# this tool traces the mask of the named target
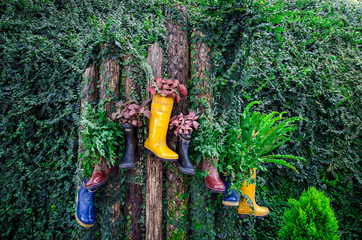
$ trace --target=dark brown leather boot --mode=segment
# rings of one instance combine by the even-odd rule
[[[95,163],[93,172],[90,178],[85,185],[85,188],[88,190],[93,190],[99,187],[105,183],[110,176],[116,172],[116,170],[115,166],[109,167],[106,163],[105,159],[103,157],[100,164],[96,164]]]
[[[223,193],[225,190],[225,186],[220,178],[217,170],[214,166],[213,163],[209,164],[208,163],[207,159],[204,159],[202,165],[202,172],[208,171],[208,174],[205,180],[207,186],[212,192],[219,193]]]

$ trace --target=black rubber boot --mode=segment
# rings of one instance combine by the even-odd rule
[[[183,173],[189,175],[195,175],[195,170],[189,158],[189,154],[188,152],[191,138],[191,134],[185,134],[183,133],[179,135],[176,150],[177,155],[178,153],[179,159],[178,157],[179,170]]]
[[[137,128],[133,126],[130,124],[123,124],[125,140],[125,150],[123,155],[120,161],[119,168],[131,168],[135,166],[136,164],[136,160],[137,140]]]

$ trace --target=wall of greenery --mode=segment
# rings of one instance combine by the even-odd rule
[[[190,42],[194,27],[201,29],[212,51],[212,69],[209,76],[213,81],[214,104],[217,117],[223,117],[226,121],[237,120],[238,113],[252,101],[261,101],[256,110],[264,113],[287,111],[287,117],[299,116],[306,120],[299,123],[292,142],[276,151],[277,154],[291,154],[305,157],[308,162],[295,164],[300,174],[286,168],[267,164],[267,172],[258,172],[257,203],[272,210],[268,219],[238,219],[235,209],[221,205],[221,196],[207,191],[200,174],[187,178],[191,183],[189,192],[190,202],[188,219],[180,223],[189,230],[189,239],[275,239],[283,223],[282,218],[289,197],[298,198],[310,185],[322,190],[330,199],[343,239],[358,239],[362,234],[360,226],[361,198],[361,166],[359,162],[361,145],[361,84],[362,4],[354,1],[319,1],[315,0],[267,1],[200,0],[183,2],[189,6],[189,29]],[[148,45],[158,41],[165,50],[166,29],[165,24],[166,8],[175,1],[128,1],[62,0],[58,1],[38,0],[27,1],[5,0],[0,3],[0,121],[0,150],[1,186],[0,213],[1,239],[73,239],[79,237],[86,239],[124,239],[125,218],[121,215],[115,223],[109,221],[109,207],[120,198],[124,205],[124,189],[113,195],[104,188],[96,194],[97,224],[91,229],[80,228],[74,216],[78,161],[77,157],[81,83],[82,74],[90,59],[94,59],[99,63],[103,57],[99,50],[102,43],[114,43],[119,47],[118,57],[131,52],[142,71],[137,80],[144,88],[149,71],[146,65]],[[123,184],[128,179],[122,175],[113,181]],[[192,159],[198,162],[198,155],[193,151]],[[145,216],[139,220],[144,226]],[[169,220],[164,213],[165,223]]]

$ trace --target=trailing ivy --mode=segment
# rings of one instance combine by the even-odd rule
[[[251,101],[263,101],[256,110],[260,112],[286,111],[286,117],[297,116],[307,120],[297,124],[294,136],[286,146],[274,151],[273,154],[283,155],[290,154],[308,159],[308,164],[295,163],[300,174],[271,165],[267,167],[270,171],[258,175],[257,184],[257,203],[272,210],[269,219],[258,221],[251,227],[255,230],[248,233],[248,226],[243,224],[230,228],[230,221],[225,221],[226,214],[230,214],[229,219],[236,219],[236,210],[219,207],[218,215],[223,217],[216,217],[217,233],[194,229],[212,238],[233,239],[274,239],[281,226],[281,216],[288,198],[295,196],[309,186],[314,186],[325,191],[330,198],[339,223],[343,239],[354,239],[361,234],[355,210],[346,211],[346,208],[361,209],[357,199],[361,197],[361,186],[359,158],[361,143],[358,139],[361,127],[361,117],[358,109],[361,104],[361,91],[360,86],[362,77],[361,64],[361,4],[357,2],[343,1],[318,1],[308,0],[286,1],[226,1],[223,7],[216,1],[209,0],[194,4],[191,12],[195,11],[193,25],[190,29],[191,35],[194,27],[201,29],[212,52],[212,70],[210,74],[214,79],[214,103],[219,115],[227,116],[227,121],[238,122],[238,115]],[[236,236],[238,231],[246,232],[246,236]],[[200,214],[207,216],[206,212],[201,209]]]
[[[111,184],[121,187],[113,193],[102,187],[96,195],[97,223],[92,229],[83,229],[76,223],[74,215],[77,178],[77,159],[80,99],[82,74],[90,59],[96,59],[98,64],[107,53],[99,51],[103,43],[115,43],[120,50],[116,53],[118,57],[125,53],[134,55],[134,62],[143,69],[137,79],[145,91],[147,77],[150,73],[146,60],[147,52],[147,45],[158,41],[164,46],[165,33],[164,8],[162,4],[145,1],[126,1],[118,2],[110,0],[102,1],[88,0],[84,1],[64,0],[57,1],[39,0],[20,1],[8,0],[0,2],[0,73],[2,77],[0,83],[0,120],[3,127],[0,133],[0,166],[5,170],[0,179],[0,183],[5,187],[1,189],[0,211],[1,239],[75,239],[79,237],[83,239],[123,239],[125,223],[123,213],[117,218],[109,211],[118,201],[122,208],[124,201],[124,174],[110,180]],[[139,219],[144,226],[145,218]]]
[[[342,239],[357,239],[362,235],[359,220],[361,192],[360,135],[361,125],[361,31],[361,2],[336,0],[324,1],[311,0],[267,1],[200,0],[184,2],[189,6],[189,29],[190,40],[195,27],[203,32],[205,41],[212,50],[212,69],[209,76],[212,81],[216,122],[221,116],[229,122],[237,122],[239,113],[252,101],[262,101],[255,110],[260,112],[285,111],[287,117],[297,116],[307,120],[299,123],[290,142],[272,154],[301,156],[309,160],[307,165],[296,163],[299,174],[273,165],[268,166],[268,172],[257,174],[257,203],[272,210],[268,219],[237,219],[236,210],[221,205],[221,196],[206,191],[202,176],[190,177],[189,235],[190,239],[275,239],[283,224],[282,217],[288,198],[295,198],[309,186],[314,186],[328,196],[338,221]],[[147,80],[152,75],[146,60],[148,44],[158,41],[164,49],[166,36],[165,19],[166,7],[174,1],[155,1],[135,0],[117,1],[31,0],[25,1],[5,0],[0,3],[0,119],[2,128],[0,132],[0,166],[3,170],[0,178],[1,188],[0,213],[1,239],[124,239],[125,220],[122,214],[117,218],[109,210],[119,201],[120,207],[124,205],[124,181],[144,182],[144,178],[126,180],[123,173],[109,181],[120,188],[113,193],[102,187],[96,195],[97,223],[92,229],[82,229],[76,222],[74,216],[77,162],[79,115],[82,74],[90,59],[95,59],[99,65],[104,55],[100,50],[103,43],[114,43],[117,47],[116,57],[132,54],[131,63],[140,67],[140,73],[133,76],[144,94]],[[192,161],[199,161],[199,151],[192,152]],[[205,131],[195,131],[195,139],[201,138]],[[140,218],[144,228],[145,217]]]

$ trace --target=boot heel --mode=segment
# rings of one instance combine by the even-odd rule
[[[148,149],[144,147],[143,148],[144,152],[147,154],[153,154],[153,152],[152,152]]]

